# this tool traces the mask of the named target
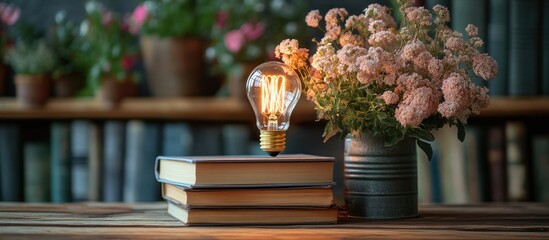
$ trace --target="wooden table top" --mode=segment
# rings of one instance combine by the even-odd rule
[[[269,238],[284,239],[419,239],[549,239],[549,204],[531,203],[490,204],[482,205],[420,205],[421,217],[401,220],[364,220],[342,219],[335,225],[252,226],[230,227],[186,227],[166,213],[167,203],[133,204],[86,203],[52,204],[0,203],[0,239],[172,239],[265,239]]]

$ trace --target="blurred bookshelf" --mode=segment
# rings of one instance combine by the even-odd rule
[[[94,99],[52,99],[42,108],[34,109],[24,108],[19,105],[15,98],[0,98],[0,119],[49,119],[53,120],[72,119],[128,119],[161,120],[202,121],[213,122],[250,122],[254,120],[253,112],[248,102],[232,99],[208,97],[189,97],[185,98],[131,98],[123,100],[117,108],[106,108],[101,102]],[[492,97],[489,106],[481,110],[481,114],[475,118],[488,117],[492,118],[549,116],[549,97]],[[292,115],[292,122],[301,123],[313,122],[316,118],[313,103],[301,99]]]

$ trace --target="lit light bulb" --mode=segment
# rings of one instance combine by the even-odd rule
[[[272,61],[261,64],[254,69],[249,76],[246,85],[246,92],[255,114],[256,118],[256,124],[260,131],[260,148],[271,156],[276,156],[285,149],[286,141],[286,131],[289,127],[290,119],[291,114],[301,94],[301,83],[297,73],[288,66],[280,62]]]

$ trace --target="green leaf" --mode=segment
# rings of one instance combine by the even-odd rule
[[[431,144],[420,140],[419,141],[418,139],[417,144],[423,151],[427,156],[429,161],[431,161],[433,154],[433,152]]]
[[[466,132],[465,133],[465,128],[461,121],[458,120],[456,125],[457,125],[458,132],[457,133],[458,139],[462,142],[464,141]]]
[[[394,135],[385,139],[387,140],[384,142],[384,146],[387,147],[393,146],[399,142],[404,139],[404,135],[399,134],[399,135],[394,136]]]
[[[326,125],[323,135],[324,139],[323,140],[324,143],[328,141],[331,137],[335,136],[339,131],[339,129],[336,125],[331,122],[328,122]]]
[[[435,139],[434,135],[428,131],[424,129],[420,128],[414,128],[410,130],[410,135],[411,137],[415,137],[422,140],[429,141],[434,141]]]

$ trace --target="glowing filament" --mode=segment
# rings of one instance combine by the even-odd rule
[[[280,114],[284,113],[284,98],[286,94],[285,83],[286,80],[284,76],[280,75],[262,75],[261,102],[261,112],[271,120],[276,120]]]

